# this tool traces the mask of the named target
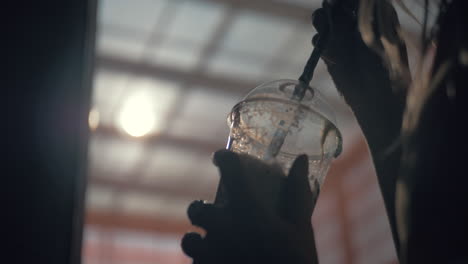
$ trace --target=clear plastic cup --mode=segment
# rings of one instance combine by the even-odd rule
[[[227,119],[230,131],[227,148],[235,152],[248,154],[263,160],[279,163],[286,176],[292,164],[296,157],[301,154],[307,154],[309,159],[309,182],[313,187],[316,181],[321,187],[332,161],[341,153],[342,145],[342,137],[336,125],[336,120],[333,110],[316,89],[307,86],[301,99],[294,98],[296,86],[303,84],[296,80],[277,80],[262,84],[254,89],[240,102],[234,106]],[[274,148],[274,155],[270,154]]]

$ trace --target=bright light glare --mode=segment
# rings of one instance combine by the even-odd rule
[[[147,95],[143,93],[139,93],[131,96],[126,100],[119,114],[118,119],[119,124],[125,132],[134,137],[140,137],[145,135],[152,131],[154,128],[156,120],[156,117],[152,103]]]
[[[99,125],[100,120],[100,116],[98,110],[94,108],[89,112],[88,121],[89,128],[93,131],[96,130]]]

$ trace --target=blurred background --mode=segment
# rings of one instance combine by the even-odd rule
[[[185,214],[188,204],[195,199],[213,200],[218,182],[217,170],[211,163],[211,153],[224,147],[228,136],[227,115],[232,107],[251,89],[266,81],[287,78],[297,79],[312,49],[311,41],[314,31],[310,21],[311,12],[322,4],[319,0],[292,0],[288,1],[252,0],[103,0],[98,2],[98,25],[92,108],[88,117],[91,134],[89,152],[88,185],[86,196],[86,219],[83,246],[83,263],[88,264],[184,264],[192,262],[182,253],[179,245],[182,234],[192,229]],[[313,219],[321,264],[344,263],[361,263],[384,264],[397,263],[395,252],[381,196],[365,142],[351,112],[336,91],[324,66],[320,63],[311,85],[322,92],[336,111],[339,128],[344,136],[344,152],[333,164],[325,182]],[[409,37],[418,30],[406,19]]]

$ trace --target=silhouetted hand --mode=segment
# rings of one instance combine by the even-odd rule
[[[364,92],[374,94],[383,90],[390,90],[386,92],[405,90],[409,84],[409,76],[403,73],[403,68],[407,66],[407,58],[406,49],[396,30],[398,21],[394,9],[387,3],[381,3],[388,6],[389,17],[396,21],[390,25],[374,22],[373,28],[383,27],[390,28],[394,31],[386,30],[386,36],[379,35],[377,28],[374,32],[375,41],[368,45],[364,42],[358,24],[358,0],[341,0],[332,6],[327,5],[314,11],[312,18],[312,23],[318,33],[314,37],[312,41],[314,45],[318,44],[318,39],[323,38],[321,42],[323,46],[322,58],[325,62],[332,77],[338,89],[353,108],[355,102],[360,102],[358,98],[352,98],[357,96],[361,97]],[[390,49],[395,52],[400,49],[402,60],[398,71],[390,66],[384,51]],[[388,36],[386,40],[381,39]]]
[[[283,173],[279,165],[270,164],[244,154],[238,154],[222,149],[214,154],[214,164],[219,168],[222,181],[228,198],[226,203],[222,205],[209,204],[199,201],[193,202],[188,209],[188,215],[193,224],[202,228],[207,231],[204,237],[195,233],[186,234],[182,241],[182,247],[185,253],[192,258],[196,264],[232,263],[307,264],[318,263],[316,252],[313,232],[310,220],[318,194],[318,184],[311,190],[308,179],[308,160],[306,155],[300,156],[295,160],[287,178]]]
[[[324,48],[322,54],[322,59],[329,65],[356,63],[355,58],[363,56],[368,57],[371,51],[365,44],[362,39],[357,24],[357,20],[358,0],[347,0],[339,2],[333,6],[327,5],[314,11],[312,15],[312,24],[317,31],[312,40],[314,46],[318,44],[319,37]],[[355,55],[357,51],[357,57]]]
[[[373,26],[376,30],[384,27],[385,39],[380,33],[375,32],[375,40],[370,47],[364,43],[358,24],[358,6],[359,0],[338,0],[334,6],[327,5],[314,11],[312,18],[312,22],[318,33],[313,39],[315,43],[324,36],[322,58],[325,62],[338,91],[343,95],[346,102],[352,109],[366,138],[375,159],[381,159],[399,136],[405,104],[406,89],[409,85],[409,79],[392,71],[387,67],[386,58],[383,54],[385,49],[389,49],[402,56],[402,68],[406,67],[404,61],[407,61],[405,44],[396,39],[391,33],[399,32],[395,11],[387,1],[378,1],[381,8],[385,10],[388,18],[393,22],[384,23],[375,17]],[[394,50],[401,48],[400,53]],[[398,164],[392,164],[396,169]]]
[[[389,218],[394,241],[398,242],[396,229],[395,200],[396,177],[399,173],[401,146],[399,142],[406,92],[410,82],[409,76],[404,74],[406,55],[406,49],[404,43],[395,38],[399,33],[395,11],[388,1],[374,1],[381,8],[379,12],[375,9],[368,10],[380,15],[375,17],[366,26],[374,29],[375,37],[371,47],[367,46],[362,37],[359,27],[358,6],[359,0],[338,0],[333,7],[326,6],[315,11],[312,18],[312,22],[318,33],[312,40],[316,44],[320,35],[325,35],[325,40],[322,57],[337,89],[343,96],[346,102],[352,109],[369,146]],[[388,57],[382,56],[386,46],[387,51],[393,51],[392,55],[400,56],[401,68],[389,67]],[[383,21],[381,10],[385,10],[385,14],[389,21]],[[382,38],[381,32],[385,34],[385,38]],[[398,65],[393,62],[393,66]]]

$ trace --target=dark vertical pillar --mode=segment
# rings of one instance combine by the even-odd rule
[[[81,242],[88,135],[87,118],[90,104],[96,9],[95,0],[75,0],[59,1],[44,0],[40,1],[12,1],[2,6],[2,17],[8,20],[2,24],[2,42],[8,45],[2,49],[4,70],[6,78],[2,78],[2,108],[6,106],[6,111],[2,111],[2,115],[7,121],[2,124],[1,148],[4,153],[3,161],[6,166],[2,170],[0,181],[3,199],[1,232],[6,248],[2,248],[2,262],[15,263],[42,263],[53,264],[80,263]]]

